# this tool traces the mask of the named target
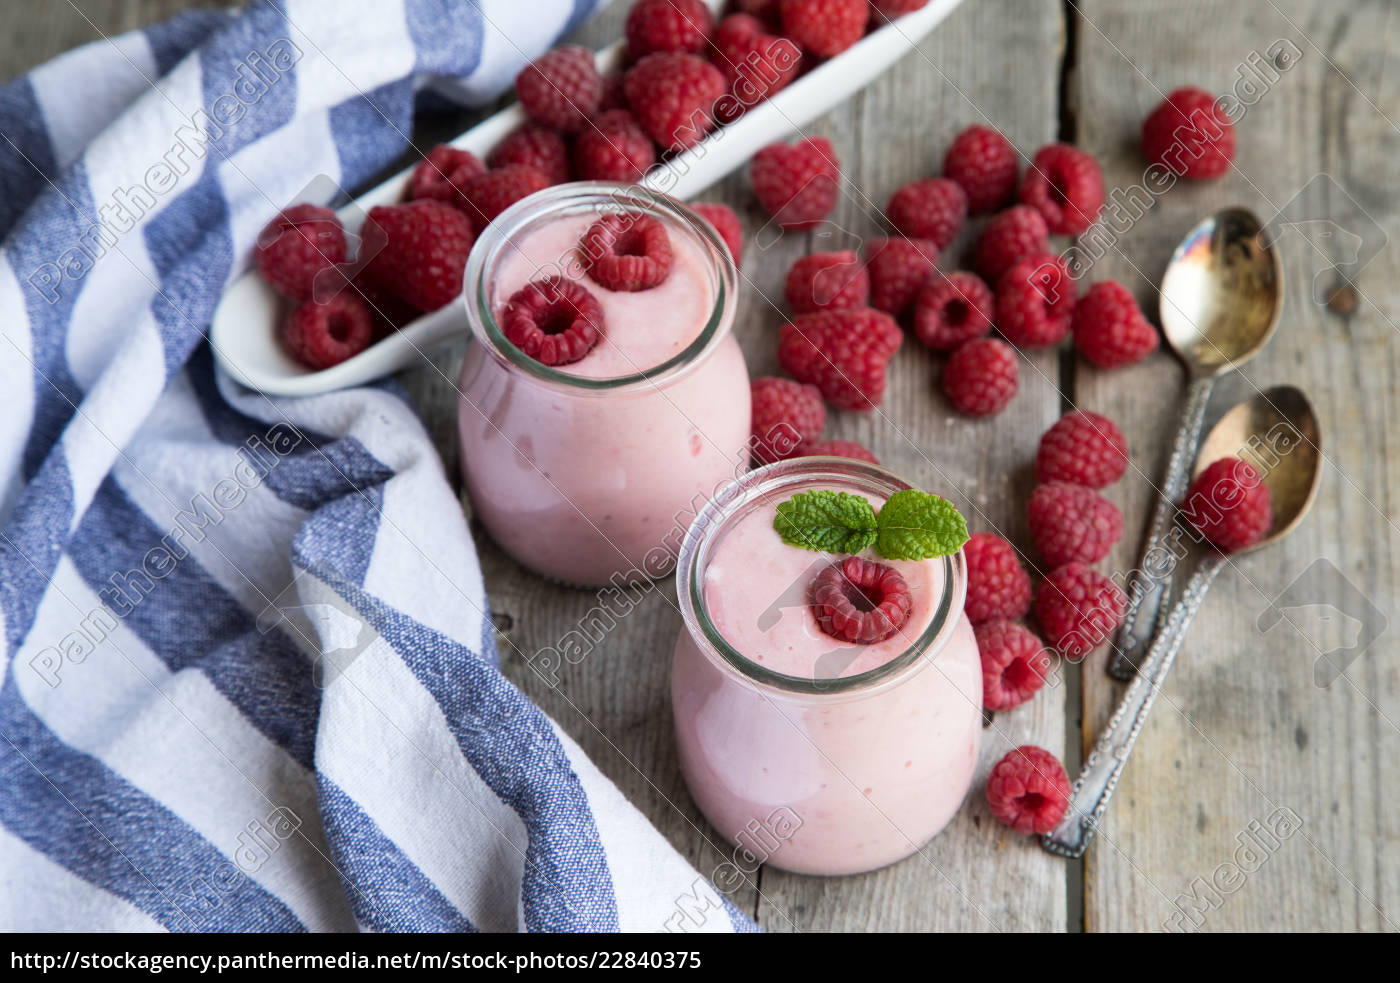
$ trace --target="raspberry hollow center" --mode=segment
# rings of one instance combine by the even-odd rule
[[[893,567],[857,557],[847,557],[824,568],[813,579],[810,591],[812,612],[823,633],[843,641],[858,644],[872,644],[892,637],[906,622],[912,609],[912,593],[905,579]]]

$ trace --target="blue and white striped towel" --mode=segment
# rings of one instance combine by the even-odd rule
[[[658,930],[694,892],[713,905],[704,929],[750,929],[753,925],[686,864],[560,729],[498,672],[478,560],[440,462],[414,412],[390,386],[294,401],[242,391],[215,372],[203,331],[220,292],[241,269],[257,230],[315,174],[354,188],[403,151],[416,91],[445,76],[477,96],[501,91],[520,64],[589,14],[595,0],[298,1],[257,3],[239,16],[200,13],[73,51],[0,89],[0,400],[0,618],[7,660],[0,703],[0,929],[339,930]]]

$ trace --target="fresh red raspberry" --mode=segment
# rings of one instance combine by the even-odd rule
[[[409,199],[431,198],[452,204],[457,201],[459,188],[472,178],[487,171],[486,165],[472,153],[444,144],[433,148],[417,166],[411,175]]]
[[[511,164],[497,170],[492,170],[468,180],[460,189],[459,207],[473,222],[479,233],[502,212],[517,201],[549,186],[549,177],[530,165]]]
[[[1043,434],[1039,443],[1035,465],[1035,475],[1038,482],[1064,481],[1095,489],[1105,488],[1121,478],[1129,462],[1128,445],[1119,427],[1106,416],[1088,411],[1076,410],[1064,415]]]
[[[699,55],[659,52],[644,57],[626,73],[624,89],[629,105],[644,129],[662,149],[683,150],[699,142],[715,125],[714,106],[727,89],[723,74]]]
[[[1070,331],[1075,303],[1075,284],[1064,262],[1055,256],[1046,255],[1016,263],[999,280],[996,290],[996,324],[1001,333],[1013,344],[1022,349],[1055,345]]]
[[[307,301],[313,298],[313,287],[319,275],[332,271],[347,259],[346,235],[339,219],[332,210],[309,204],[298,204],[283,210],[259,233],[254,250],[256,267],[274,288],[292,300]]]
[[[740,265],[743,246],[743,229],[738,217],[730,207],[719,203],[697,203],[690,206],[693,211],[712,225],[726,244],[737,270]]]
[[[624,75],[621,71],[602,76],[601,83],[601,95],[597,112],[601,114],[610,110],[628,108],[625,92],[624,81]]]
[[[557,276],[551,276],[527,284],[509,298],[499,317],[502,332],[508,340],[528,356],[546,365],[560,365],[578,361],[596,346],[604,331],[604,316],[597,298],[578,282]]]
[[[1138,362],[1157,349],[1159,342],[1158,333],[1143,315],[1132,293],[1118,282],[1106,281],[1093,284],[1075,306],[1072,323],[1075,346],[1088,361],[1101,369],[1110,369]]]
[[[1183,87],[1172,92],[1143,122],[1141,137],[1142,151],[1146,159],[1189,179],[1213,179],[1224,175],[1229,169],[1235,153],[1235,135],[1233,125],[1225,114],[1218,109],[1216,97],[1198,87]]]
[[[515,81],[516,93],[523,108],[530,117],[541,124],[568,133],[580,130],[588,118],[597,112],[602,96],[602,81],[597,70],[593,53],[582,47],[573,45],[561,45],[541,55],[518,74]]]
[[[859,644],[871,644],[892,637],[907,620],[913,604],[912,593],[906,581],[893,567],[854,556],[848,556],[831,564],[816,575],[810,587],[811,609],[823,633],[842,641]]]
[[[587,127],[575,137],[573,155],[574,167],[580,180],[618,181],[632,183],[639,181],[656,160],[655,145],[630,111],[623,109],[610,109],[595,116]]]
[[[950,351],[975,338],[984,336],[992,329],[995,312],[995,297],[990,289],[975,273],[956,271],[945,275],[934,275],[922,290],[915,302],[913,324],[915,334],[926,346],[941,351]]]
[[[923,8],[929,0],[870,0],[870,6],[873,12],[888,19],[893,19]]]
[[[1121,623],[1127,595],[1109,577],[1079,562],[1070,562],[1049,573],[1036,590],[1035,612],[1046,639],[1072,662],[1078,662],[1111,636]]]
[[[833,252],[815,253],[800,257],[792,266],[785,280],[784,291],[790,310],[796,315],[824,309],[865,307],[870,291],[869,277],[857,254],[850,250]]]
[[[288,352],[299,362],[312,369],[324,369],[342,362],[367,348],[372,339],[372,320],[369,310],[360,298],[348,291],[342,291],[319,303],[308,301],[294,307],[283,322],[281,332],[282,341]]]
[[[1015,190],[1019,167],[1018,157],[1012,145],[1000,131],[988,126],[975,125],[967,128],[957,135],[946,152],[943,164],[943,176],[957,183],[966,192],[968,213],[975,214],[990,212],[1003,205]]]
[[[1029,206],[1017,205],[998,214],[989,221],[978,238],[974,252],[974,266],[987,283],[996,285],[1005,271],[1020,261],[1047,254],[1050,250],[1047,227],[1039,212]]]
[[[762,377],[751,382],[752,410],[752,448],[755,459],[764,464],[797,456],[799,444],[819,437],[825,426],[826,410],[819,391],[815,386],[776,377]]]
[[[860,40],[864,33],[869,14],[866,0],[779,0],[784,33],[795,40],[805,50],[818,57],[825,58],[839,54]]]
[[[408,324],[419,316],[419,312],[385,286],[378,283],[364,269],[350,280],[345,289],[362,301],[370,312],[372,328],[372,341],[377,341]]]
[[[799,381],[815,384],[829,403],[840,409],[865,410],[880,404],[886,381],[886,365],[902,342],[902,334],[897,324],[887,314],[868,308],[826,310],[800,315],[780,329],[778,359],[784,370]]]
[[[995,533],[974,533],[963,548],[967,569],[967,586],[964,610],[970,622],[975,625],[996,619],[1013,620],[1023,617],[1030,609],[1031,585],[1030,578],[1010,543]]]
[[[642,213],[631,212],[620,214],[605,214],[592,224],[580,240],[579,251],[585,269],[592,280],[608,290],[630,292],[649,290],[664,282],[673,267],[673,252],[668,232],[660,220]]]
[[[967,214],[967,195],[958,184],[945,178],[938,178],[911,182],[898,189],[892,196],[887,206],[886,215],[897,231],[908,238],[929,239],[936,243],[941,250],[948,247],[956,236]]]
[[[1273,525],[1271,495],[1260,474],[1253,466],[1238,457],[1227,456],[1214,461],[1192,481],[1183,499],[1182,517],[1224,552],[1234,552],[1249,548],[1263,539]]]
[[[988,777],[986,793],[991,812],[1002,823],[1025,835],[1050,833],[1059,823],[1068,809],[1072,786],[1064,767],[1053,754],[1037,746],[1023,745],[1005,755],[993,768]]]
[[[871,282],[871,305],[895,316],[901,315],[914,301],[935,270],[939,251],[937,244],[930,240],[896,237],[871,239],[866,251],[866,263]]]
[[[637,0],[628,12],[625,23],[625,34],[630,58],[637,59],[654,52],[679,52],[697,54],[704,52],[713,24],[713,15],[704,0]]]
[[[801,67],[801,51],[790,39],[768,33],[759,19],[740,13],[723,18],[711,38],[711,60],[724,73],[729,89],[729,96],[721,100],[716,112],[722,122],[730,121],[787,86],[798,74]]]
[[[493,170],[514,164],[529,165],[543,173],[551,184],[565,183],[571,179],[571,170],[568,147],[564,138],[556,130],[533,123],[525,123],[508,134],[490,153],[488,161]]]
[[[1087,230],[1097,218],[1105,201],[1104,181],[1099,165],[1093,157],[1081,150],[1066,144],[1050,144],[1037,151],[1020,187],[1020,201],[1039,210],[1052,234],[1077,235]]]
[[[792,146],[782,143],[771,144],[756,152],[751,165],[751,181],[760,205],[786,229],[808,228],[819,224],[834,208],[839,190],[840,166],[829,140],[821,136],[803,140]]]
[[[1117,507],[1090,488],[1065,482],[1054,481],[1036,486],[1028,502],[1029,530],[1048,566],[1057,567],[1070,562],[1093,563],[1103,559],[1123,534],[1123,518]]]
[[[1001,412],[1010,402],[1018,390],[1018,367],[1014,349],[995,338],[979,338],[966,343],[952,353],[945,366],[942,381],[943,390],[953,408],[963,414],[976,417],[991,416]]]
[[[879,461],[874,454],[858,442],[837,439],[813,440],[802,441],[793,457],[816,456],[831,456],[848,458],[878,465]]]
[[[364,271],[373,282],[383,285],[419,311],[435,311],[461,296],[465,263],[475,237],[470,219],[460,211],[439,201],[425,198],[397,205],[373,207],[366,218],[362,241],[380,246]]]
[[[983,683],[983,704],[986,709],[997,711],[1009,710],[1026,702],[1043,686],[1053,667],[1051,655],[1039,637],[1023,626],[1008,620],[993,620],[976,626],[974,631],[981,659]]]

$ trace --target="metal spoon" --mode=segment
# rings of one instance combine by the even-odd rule
[[[1194,468],[1196,474],[1221,457],[1233,455],[1246,459],[1259,471],[1271,494],[1274,522],[1264,538],[1251,551],[1274,543],[1298,525],[1315,497],[1321,473],[1320,435],[1317,420],[1305,395],[1293,386],[1276,387],[1235,406],[1212,430],[1203,443]],[[1202,562],[1153,643],[1136,676],[1085,763],[1074,787],[1067,812],[1058,826],[1042,838],[1042,845],[1051,852],[1075,859],[1083,854],[1096,831],[1132,749],[1190,625],[1211,584],[1229,557],[1213,548],[1210,556]]]
[[[1188,369],[1189,386],[1181,421],[1140,558],[1128,587],[1128,603],[1109,664],[1110,675],[1125,681],[1133,677],[1147,640],[1155,633],[1144,630],[1136,637],[1136,626],[1158,616],[1155,626],[1159,630],[1171,576],[1155,577],[1149,572],[1166,536],[1173,507],[1185,490],[1188,465],[1193,458],[1210,395],[1217,378],[1247,362],[1264,347],[1277,326],[1283,302],[1283,280],[1280,260],[1272,244],[1263,242],[1261,221],[1249,210],[1237,207],[1222,210],[1197,223],[1174,252],[1161,282],[1160,320],[1166,340]]]

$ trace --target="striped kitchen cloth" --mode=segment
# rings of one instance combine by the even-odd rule
[[[204,331],[219,295],[244,266],[256,232],[315,175],[353,189],[404,151],[415,98],[444,79],[456,95],[486,98],[503,90],[521,63],[581,22],[597,0],[303,0],[256,3],[240,14],[198,13],[77,49],[0,88],[0,620],[6,661],[0,698],[0,930],[568,930],[751,929],[754,925],[692,870],[566,735],[498,671],[481,571],[458,504],[423,426],[395,388],[385,385],[297,400],[245,392],[216,371]]]

